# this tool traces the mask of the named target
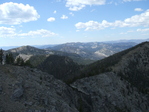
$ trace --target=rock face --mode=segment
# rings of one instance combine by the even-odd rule
[[[126,81],[122,81],[121,78],[114,73],[113,72],[109,72],[107,73],[106,73],[78,80],[72,84],[70,85],[74,88],[75,88],[84,93],[91,96],[91,100],[92,102],[93,108],[92,112],[145,112],[149,111],[149,103],[146,96],[138,91],[137,89],[131,86],[130,87],[130,83]]]
[[[0,111],[9,112],[79,112],[80,110],[83,112],[91,112],[91,103],[90,98],[89,96],[75,90],[74,90],[70,87],[61,81],[56,79],[51,75],[42,72],[36,69],[27,68],[15,66],[7,65],[0,65]]]

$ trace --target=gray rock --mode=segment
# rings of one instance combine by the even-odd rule
[[[13,93],[11,97],[13,100],[19,100],[23,94],[24,90],[23,88],[17,88]]]
[[[33,102],[25,102],[24,104],[25,106],[29,106],[33,105]]]
[[[6,66],[1,66],[0,75],[2,75],[2,78],[0,78],[0,82],[2,82],[3,87],[3,92],[7,93],[5,94],[0,94],[0,105],[4,111],[9,112],[36,112],[34,111],[41,112],[79,112],[80,109],[83,112],[91,112],[91,107],[90,96],[89,96],[78,91],[72,88],[63,82],[54,78],[53,76],[41,71],[37,70],[33,72],[32,73],[32,68],[25,67],[21,67],[9,65],[4,65]],[[11,89],[9,89],[9,84],[15,86],[11,86]],[[42,75],[42,83],[40,83],[41,79],[40,78]],[[14,71],[12,72],[6,72],[8,71]]]
[[[119,77],[115,74],[113,72],[109,72],[109,73],[100,74],[96,76],[88,77],[81,79],[78,80],[71,85],[73,87],[86,94],[90,94],[93,107],[92,112],[118,112],[122,111],[126,112],[130,111],[131,112],[145,112],[149,111],[148,105],[149,105],[147,100],[146,102],[147,96],[146,98],[142,95],[144,94],[139,93],[138,90],[131,87],[133,90],[128,96],[127,92],[128,90],[127,86],[128,87],[130,88],[130,84],[129,83],[125,81],[121,81]],[[138,105],[139,102],[143,102],[142,103]]]

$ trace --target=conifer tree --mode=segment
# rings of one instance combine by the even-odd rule
[[[23,66],[24,66],[24,62],[23,58],[19,56],[16,61],[16,65]]]
[[[6,55],[6,64],[14,64],[14,61],[13,54],[11,53],[7,54]]]
[[[2,64],[3,60],[3,56],[4,54],[2,48],[0,51],[0,64]]]

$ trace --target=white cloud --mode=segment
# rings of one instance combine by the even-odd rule
[[[56,10],[52,13],[56,14],[58,12]]]
[[[64,15],[62,15],[61,19],[68,19],[68,16]]]
[[[27,33],[18,34],[18,36],[27,37],[25,36],[30,37],[47,37],[56,36],[57,34],[48,30],[42,29],[34,31],[30,31]]]
[[[4,27],[0,27],[0,37],[4,37],[4,38],[8,37],[12,37],[16,35],[15,30],[15,28],[10,28]]]
[[[139,8],[135,8],[134,11],[143,11],[143,9]]]
[[[69,10],[76,11],[80,10],[86,6],[87,5],[104,5],[106,1],[107,0],[66,0],[67,2],[66,3],[66,7],[70,8],[69,9]]]
[[[134,32],[134,30],[130,30],[126,32],[122,32],[120,33],[121,35],[130,33]]]
[[[42,29],[34,31],[30,31],[26,33],[20,33],[22,32],[18,33],[17,33],[15,28],[1,27],[0,28],[0,37],[50,37],[58,35],[58,34],[55,33],[48,30]]]
[[[22,22],[26,22],[33,21],[37,20],[40,16],[34,8],[34,7],[31,6],[27,4],[25,5],[21,3],[19,4],[20,3],[6,2],[8,3],[4,3],[0,5],[0,24],[21,24]]]
[[[46,20],[50,22],[56,21],[55,20],[55,18],[53,17],[51,17]]]
[[[145,28],[147,29],[137,29],[138,32],[145,32],[149,31],[149,28]]]
[[[74,14],[72,12],[68,13],[72,16],[74,16]]]
[[[113,27],[111,28],[115,27],[113,28],[118,27],[133,27],[142,26],[146,27],[149,26],[149,9],[147,10],[143,13],[139,15],[135,15],[131,17],[126,19],[123,21],[117,20],[114,22],[108,22],[105,20],[104,20],[100,23],[96,21],[89,21],[85,23],[81,22],[80,22],[76,24],[75,25],[77,29],[81,29],[85,28],[85,31],[90,30],[99,30],[103,29],[107,27]]]
[[[143,1],[141,0],[122,0],[125,2],[137,1]]]

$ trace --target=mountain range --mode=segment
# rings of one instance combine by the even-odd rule
[[[132,42],[127,42],[111,43],[95,42],[92,42],[88,43],[69,43],[58,45],[53,47],[49,47],[49,49],[70,53],[74,53],[79,55],[84,58],[88,59],[97,60],[102,59],[116,53],[129,48],[137,44]]]
[[[0,65],[0,111],[4,111],[8,112],[12,111],[33,112],[96,112],[149,112],[149,46],[149,42],[144,42],[139,44],[135,45],[137,43],[117,43],[113,44],[109,43],[89,43],[85,44],[81,43],[69,43],[65,45],[52,47],[52,48],[43,49],[39,49],[29,46],[24,46],[20,48],[5,51],[5,54],[9,52],[13,53],[15,58],[19,55],[23,57],[31,55],[32,56],[25,59],[30,60],[34,67],[34,68],[27,67],[25,66],[23,67],[11,65]],[[105,54],[107,49],[110,53],[102,59],[98,60],[97,61],[95,57],[89,58],[95,61],[86,65],[81,65],[75,61],[71,56],[79,58],[87,58],[90,56],[81,54],[83,52],[93,55],[92,53],[97,51],[101,51],[102,48]],[[79,49],[76,53],[72,52],[70,54],[70,50],[75,51],[75,46]],[[88,48],[88,52],[84,51]],[[57,49],[60,51],[54,51]]]
[[[49,46],[38,48],[31,46],[22,46],[20,47],[7,50],[5,51],[10,53],[13,53],[15,57],[16,56],[20,55],[22,58],[26,60],[26,58],[28,59],[33,56],[37,55],[41,57],[46,55],[46,56],[50,55],[54,55],[67,56],[73,59],[73,61],[79,64],[89,64],[96,61],[97,60],[99,60],[109,56],[113,54],[121,51],[127,49],[136,45],[136,43],[129,42],[119,43],[109,43],[95,42],[91,42],[89,43],[68,43],[59,45],[51,46],[49,48]],[[43,48],[45,49],[40,49]]]

